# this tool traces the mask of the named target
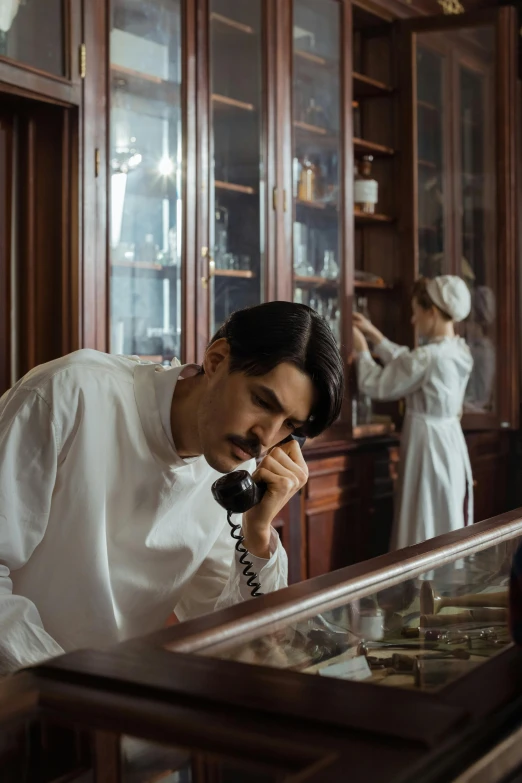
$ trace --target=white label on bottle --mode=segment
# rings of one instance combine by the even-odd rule
[[[378,184],[376,180],[356,180],[354,184],[354,199],[355,203],[376,204],[378,201]]]

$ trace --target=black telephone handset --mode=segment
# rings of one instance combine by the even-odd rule
[[[247,560],[248,551],[242,544],[244,537],[240,532],[241,525],[232,523],[231,516],[235,513],[244,513],[261,501],[268,487],[265,482],[254,482],[251,475],[245,470],[238,470],[225,475],[214,482],[211,489],[214,498],[227,512],[227,519],[231,529],[231,536],[236,542],[235,548],[240,555],[239,561],[244,567],[243,573],[247,578],[247,585],[252,588],[251,597],[261,596],[260,585],[257,581],[257,574],[251,570],[252,562]],[[292,434],[285,438],[279,445],[286,443],[292,440],[296,440],[302,449],[306,437]]]

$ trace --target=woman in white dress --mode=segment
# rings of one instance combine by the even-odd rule
[[[401,443],[401,456],[398,491],[391,549],[403,548],[461,527],[473,521],[472,476],[468,453],[460,422],[465,392],[473,365],[472,356],[464,340],[455,335],[454,322],[464,320],[470,312],[470,293],[463,280],[455,276],[442,276],[429,280],[423,277],[415,284],[412,300],[412,323],[416,325],[419,335],[427,340],[426,344],[414,350],[394,344],[360,314],[354,313],[354,345],[359,391],[377,400],[396,400],[406,397],[406,412]],[[366,337],[374,344],[373,352],[384,363],[383,368],[372,359]]]

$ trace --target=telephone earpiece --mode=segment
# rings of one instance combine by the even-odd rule
[[[252,569],[253,563],[247,559],[248,551],[243,545],[244,537],[241,532],[241,524],[233,524],[232,519],[232,514],[245,512],[260,502],[268,486],[263,482],[256,483],[248,472],[244,470],[239,470],[225,475],[214,482],[211,489],[214,498],[227,512],[227,519],[231,529],[231,536],[236,541],[235,548],[240,556],[239,561],[243,567],[243,573],[247,580],[247,584],[251,589],[252,598],[263,595],[260,591],[261,586],[257,581],[257,574]],[[305,437],[291,434],[280,443],[285,443],[295,439],[302,448],[306,439]]]
[[[212,494],[216,501],[224,508],[231,513],[244,513],[260,502],[267,488],[264,482],[255,483],[250,474],[244,470],[238,470],[225,475],[215,481],[212,487]],[[280,443],[285,443],[295,439],[302,448],[306,439],[305,437],[291,434]]]

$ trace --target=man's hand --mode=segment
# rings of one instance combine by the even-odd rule
[[[245,538],[244,545],[251,554],[259,557],[268,559],[270,555],[269,547],[271,523],[290,498],[305,485],[308,479],[308,469],[297,441],[293,440],[275,447],[266,455],[253,475],[254,481],[267,483],[267,489],[261,502],[243,514],[242,531]]]

